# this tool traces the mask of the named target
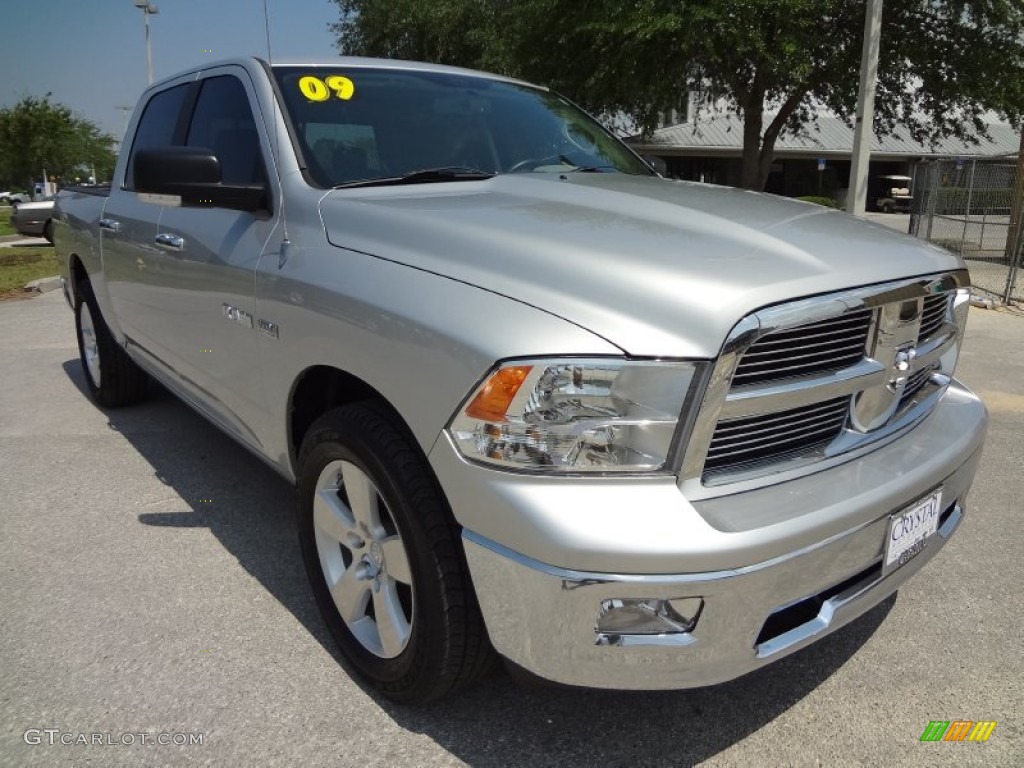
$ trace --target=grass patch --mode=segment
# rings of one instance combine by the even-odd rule
[[[0,248],[0,294],[21,290],[26,283],[36,279],[59,274],[59,265],[53,247],[20,247]]]
[[[16,234],[16,232],[10,223],[11,209],[9,206],[0,206],[0,236],[7,235]]]

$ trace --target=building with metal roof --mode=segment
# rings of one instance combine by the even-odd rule
[[[668,177],[740,186],[743,142],[743,121],[738,115],[722,112],[658,129],[648,136],[635,136],[628,141],[638,152],[663,159]],[[837,117],[821,116],[798,135],[787,134],[779,137],[765,191],[791,196],[822,195],[843,201],[848,183],[854,135],[853,127]],[[1016,155],[1021,137],[1010,125],[994,123],[987,126],[990,138],[979,138],[977,144],[950,137],[931,142],[917,142],[905,128],[898,127],[891,135],[872,138],[870,175],[878,180],[887,175],[913,175],[918,163],[927,159]],[[765,126],[774,116],[765,115]]]

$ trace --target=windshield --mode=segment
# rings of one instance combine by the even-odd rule
[[[474,180],[505,173],[588,171],[652,175],[652,171],[630,150],[585,113],[556,94],[536,88],[469,75],[408,70],[336,67],[332,68],[274,68],[274,73],[311,179],[322,188],[374,180],[419,182],[430,180]],[[445,171],[425,175],[422,171]]]

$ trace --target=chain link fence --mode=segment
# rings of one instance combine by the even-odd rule
[[[1017,160],[1016,156],[1007,158],[967,158],[922,161],[914,168],[914,196],[910,228],[910,233],[960,254],[966,260],[974,286],[1007,302],[1024,300],[1024,280],[1017,280],[1022,258],[1021,213],[1022,179],[1017,179]]]

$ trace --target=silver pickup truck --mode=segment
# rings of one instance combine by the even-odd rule
[[[134,403],[155,378],[297,486],[297,528],[312,589],[329,629],[353,667],[398,701],[426,701],[473,681],[500,655],[516,670],[570,685],[635,689],[684,688],[730,680],[803,647],[865,613],[918,571],[957,531],[980,454],[988,417],[981,401],[953,378],[970,299],[964,263],[946,251],[825,208],[741,190],[664,180],[601,126],[556,93],[502,77],[423,64],[341,58],[321,64],[268,64],[256,59],[212,63],[156,84],[144,93],[132,120],[109,195],[69,190],[58,201],[55,236],[89,389],[105,408]]]

